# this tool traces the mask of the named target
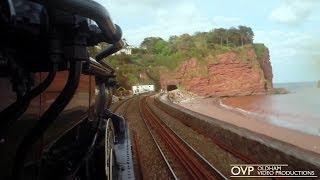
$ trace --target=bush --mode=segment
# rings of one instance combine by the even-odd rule
[[[259,61],[261,61],[265,52],[267,49],[267,48],[264,44],[260,43],[256,43],[258,44],[253,44],[254,49],[256,54]]]

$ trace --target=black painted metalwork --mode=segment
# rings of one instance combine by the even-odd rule
[[[12,179],[36,178],[41,179],[53,179],[68,178],[73,175],[81,179],[97,178],[94,174],[99,168],[104,173],[103,168],[99,167],[93,163],[89,163],[101,158],[100,150],[105,148],[103,142],[105,126],[105,120],[113,116],[106,112],[112,96],[109,90],[116,85],[115,80],[114,69],[109,65],[100,61],[105,57],[117,52],[123,47],[124,43],[121,39],[122,33],[121,28],[112,22],[108,12],[103,6],[91,0],[1,0],[7,4],[0,6],[0,81],[9,84],[0,88],[10,95],[2,105],[0,115],[0,145],[7,148],[0,149],[1,157],[11,154],[0,165],[1,169],[8,164],[6,172],[0,172],[0,178],[9,178],[10,170]],[[111,45],[97,55],[98,62],[90,58],[86,47],[95,45],[101,42],[105,42]],[[45,80],[32,90],[34,80],[33,73],[50,72]],[[62,90],[60,78],[68,75],[60,71],[69,71],[67,82]],[[112,121],[115,126],[118,134],[124,133],[123,128],[119,129],[119,121],[115,117]],[[76,103],[70,101],[79,90],[81,96]],[[43,114],[42,106],[49,107]],[[87,97],[88,106],[82,104]],[[76,90],[81,77],[81,86]],[[3,141],[2,137],[7,137],[8,141]],[[80,117],[78,107],[83,113]],[[99,93],[94,96],[95,88]],[[83,167],[87,172],[82,174]],[[69,104],[72,109],[65,108]],[[40,100],[34,98],[40,95]],[[68,124],[71,120],[75,124]],[[14,89],[9,89],[11,84]],[[55,130],[55,125],[60,128]],[[92,75],[96,78],[94,82]]]
[[[77,14],[81,16],[89,18],[95,21],[98,25],[105,37],[102,41],[113,44],[116,43],[121,40],[122,34],[121,28],[113,23],[108,12],[105,7],[104,7],[100,4],[94,1],[90,0],[53,0],[39,1],[39,0],[36,2],[42,3],[48,6],[51,8],[59,9],[72,14]]]
[[[1,118],[0,125],[0,138],[4,136],[6,132],[10,130],[11,125],[26,111],[32,99],[33,99],[39,95],[45,90],[46,90],[53,80],[56,74],[57,69],[56,65],[52,65],[52,69],[47,76],[46,79],[42,82],[36,87],[29,92],[25,94],[22,98],[20,98],[14,103],[2,111],[0,113],[0,120]]]
[[[96,55],[96,59],[98,62],[102,60],[104,58],[108,56],[113,54],[114,53],[118,51],[124,47],[124,43],[121,39],[120,41],[116,43],[111,45],[107,48],[101,52]]]
[[[36,124],[23,139],[19,146],[15,157],[13,170],[12,173],[12,179],[20,179],[23,175],[23,171],[25,159],[26,156],[31,147],[48,128],[71,100],[77,88],[79,81],[81,73],[82,67],[82,61],[75,61],[70,63],[70,69],[68,79],[66,84],[63,90],[49,108],[42,116]]]

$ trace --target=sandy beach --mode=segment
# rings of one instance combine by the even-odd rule
[[[265,135],[293,145],[301,148],[307,150],[314,152],[320,155],[320,136],[313,135],[304,133],[299,131],[286,128],[275,125],[259,119],[255,117],[249,115],[245,115],[239,112],[229,109],[223,107],[219,105],[217,99],[211,98],[195,98],[195,99],[179,103],[179,105],[196,112],[233,124],[240,127],[245,128],[251,131]]]

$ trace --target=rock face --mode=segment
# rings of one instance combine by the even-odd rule
[[[273,77],[272,68],[270,61],[269,51],[267,48],[263,55],[261,64],[260,65],[263,71],[265,78],[267,81],[267,87],[268,89],[272,89],[273,87],[272,81]]]
[[[167,85],[178,85],[186,90],[202,96],[239,96],[264,93],[272,89],[272,68],[269,59],[268,51],[266,51],[262,58],[258,60],[255,51],[250,47],[245,53],[229,52],[206,59],[205,64],[194,58],[189,59],[179,66],[175,72],[165,72],[161,73],[160,81],[162,89],[166,89]]]

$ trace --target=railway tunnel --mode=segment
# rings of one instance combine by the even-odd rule
[[[177,85],[175,84],[169,84],[171,85],[167,85],[166,90],[169,91],[170,91],[178,89]]]

